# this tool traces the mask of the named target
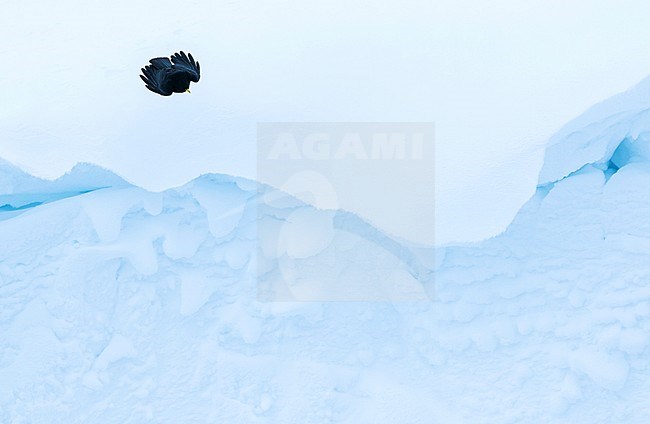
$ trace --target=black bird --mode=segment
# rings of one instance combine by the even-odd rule
[[[150,64],[141,69],[143,74],[139,76],[145,82],[147,89],[164,96],[169,96],[175,92],[177,93],[190,92],[189,88],[190,82],[198,82],[200,78],[200,67],[199,63],[195,61],[191,54],[186,55],[183,51],[172,55],[171,59],[164,57],[154,58],[150,60]]]

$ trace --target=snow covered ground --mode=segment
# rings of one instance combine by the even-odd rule
[[[142,423],[285,423],[616,422],[645,423],[650,412],[649,332],[650,328],[650,159],[647,146],[650,127],[650,79],[632,90],[594,107],[560,131],[549,146],[537,191],[504,233],[481,243],[426,249],[398,243],[350,213],[319,211],[289,198],[275,198],[271,190],[252,181],[223,175],[204,175],[179,188],[153,193],[126,183],[110,172],[84,164],[54,183],[33,178],[4,162],[0,169],[0,421],[8,423]]]
[[[37,176],[56,179],[80,161],[107,167],[137,186],[154,191],[177,187],[204,173],[219,173],[260,180],[256,174],[256,123],[261,122],[435,122],[436,149],[436,235],[441,243],[483,240],[504,230],[534,191],[546,141],[561,125],[593,104],[623,90],[643,78],[650,68],[650,55],[638,53],[648,51],[650,3],[646,0],[587,0],[555,1],[550,8],[548,0],[328,0],[324,1],[278,0],[64,0],[0,0],[0,55],[7,64],[0,73],[0,156]],[[159,97],[146,90],[137,74],[148,59],[180,50],[190,51],[202,64],[202,77],[190,96]]]

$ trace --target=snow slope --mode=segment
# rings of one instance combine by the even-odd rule
[[[179,188],[155,193],[100,177],[90,186],[65,186],[73,195],[29,208],[0,222],[0,421],[5,422],[111,422],[371,423],[490,422],[643,423],[648,419],[650,302],[650,164],[643,152],[650,119],[644,111],[647,81],[628,93],[599,105],[563,129],[549,147],[538,190],[503,234],[481,243],[422,250],[390,239],[351,213],[318,211],[246,179],[207,174]],[[35,184],[2,163],[5,192],[15,197]],[[43,185],[36,191],[53,193]]]
[[[542,161],[543,142],[565,121],[596,101],[622,90],[641,78],[650,66],[650,55],[637,54],[648,49],[650,4],[645,0],[628,0],[622,8],[619,0],[576,0],[565,2],[499,0],[490,3],[473,0],[338,0],[316,1],[276,0],[153,0],[67,1],[0,0],[0,55],[7,63],[0,73],[0,156],[37,176],[55,179],[79,162],[90,162],[109,168],[140,187],[155,191],[176,187],[204,173],[219,173],[256,179],[257,122],[434,122],[436,127],[436,234],[439,242],[480,240],[502,232],[532,193]],[[148,59],[182,50],[191,52],[202,64],[202,78],[190,95],[162,98],[146,90],[137,74]]]

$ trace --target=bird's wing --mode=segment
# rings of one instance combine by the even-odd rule
[[[151,65],[155,68],[157,69],[170,68],[172,67],[172,64],[169,58],[165,57],[160,57],[158,58],[154,58],[150,60]]]
[[[174,65],[174,68],[183,70],[189,73],[191,76],[190,80],[194,82],[198,82],[200,78],[200,66],[198,62],[194,60],[191,54],[186,55],[182,50],[180,53],[176,53],[170,57]]]
[[[171,68],[157,69],[150,65],[148,65],[141,69],[143,74],[139,77],[145,82],[147,89],[164,96],[168,96],[172,94],[172,90],[168,86],[168,74]]]

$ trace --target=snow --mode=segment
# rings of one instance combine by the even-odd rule
[[[545,184],[556,181],[578,170],[587,163],[606,167],[611,159],[618,168],[633,160],[648,162],[650,155],[647,142],[650,136],[650,76],[633,88],[596,105],[568,124],[552,137],[546,151],[544,164],[540,173],[539,184]]]
[[[0,166],[0,422],[125,422],[361,423],[480,422],[616,422],[645,423],[649,414],[650,277],[650,78],[631,90],[597,105],[567,125],[551,139],[535,192],[504,233],[479,243],[426,247],[391,237],[354,212],[321,210],[264,184],[237,176],[208,173],[180,186],[155,193],[131,183],[96,165],[80,164],[55,181],[37,178],[2,160]],[[174,137],[182,137],[184,129],[175,127]]]
[[[63,8],[59,2],[3,0],[0,21],[0,53],[10,63],[0,75],[3,93],[0,105],[0,156],[37,176],[54,179],[82,161],[109,168],[133,184],[153,192],[178,187],[205,173],[219,173],[255,179],[256,123],[261,122],[434,122],[436,126],[436,239],[441,243],[486,239],[504,230],[524,202],[532,195],[542,161],[543,144],[558,127],[590,105],[630,86],[646,74],[650,66],[650,55],[643,55],[650,30],[646,22],[650,7],[646,0],[629,0],[623,8],[618,0],[558,2],[549,8],[546,2],[451,0],[419,1],[330,0],[322,2],[234,0],[116,0],[97,2],[67,0]],[[137,74],[148,59],[181,50],[192,52],[202,65],[203,76],[190,95],[162,99],[145,89]]]
[[[99,167],[87,164],[77,164],[68,172],[54,181],[45,180],[32,176],[0,158],[0,211],[16,212],[28,207],[103,188],[112,187],[125,187],[129,184],[113,173]],[[13,213],[6,216],[12,216],[17,214]]]
[[[3,203],[21,209],[0,211],[0,303],[0,419],[4,422],[405,422],[645,422],[648,415],[650,302],[650,240],[650,168],[642,136],[650,117],[643,113],[647,83],[600,105],[566,126],[550,146],[537,191],[503,234],[481,243],[427,248],[392,239],[353,213],[321,210],[254,181],[218,174],[204,175],[180,187],[156,193],[130,185],[106,171],[86,164],[54,182],[38,180],[3,162],[0,168]],[[25,205],[25,195],[39,201]]]

